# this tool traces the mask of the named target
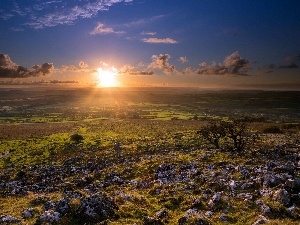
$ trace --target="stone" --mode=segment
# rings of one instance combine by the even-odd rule
[[[30,218],[34,216],[34,208],[30,207],[31,208],[28,208],[21,213],[22,218],[26,219]]]
[[[147,216],[146,216],[144,217],[143,218],[143,225],[163,225],[163,224],[160,219]]]
[[[265,214],[271,214],[271,208],[265,204],[266,203],[262,200],[257,200],[255,203],[259,206],[262,213]]]
[[[10,224],[19,223],[22,222],[18,219],[12,216],[6,215],[0,215],[0,224]]]
[[[156,217],[160,219],[162,219],[168,217],[168,211],[166,209],[162,209],[164,210],[161,210],[156,213]]]
[[[222,213],[219,218],[222,222],[227,222],[228,220],[228,218],[226,214],[224,213]]]
[[[261,215],[260,215],[258,220],[253,223],[252,225],[256,225],[268,223],[270,222],[267,218]]]
[[[61,214],[58,212],[53,211],[55,210],[47,210],[49,211],[45,211],[39,218],[41,222],[47,222],[45,223],[49,222],[51,223],[58,222],[60,220]]]
[[[55,211],[61,213],[59,214],[64,215],[71,211],[71,208],[69,204],[70,202],[70,200],[66,198],[63,198],[61,199],[57,202],[56,203]]]
[[[113,199],[101,193],[98,193],[86,198],[82,200],[79,206],[76,211],[76,215],[80,218],[88,220],[97,221],[101,222],[115,215],[115,210],[118,210],[118,206],[114,203]]]
[[[290,203],[290,199],[289,194],[285,189],[280,189],[276,191],[275,190],[273,197],[274,200],[286,206],[287,205]]]

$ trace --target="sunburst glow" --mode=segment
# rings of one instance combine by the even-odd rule
[[[116,70],[112,68],[111,70],[103,70],[102,68],[98,68],[97,71],[97,76],[99,81],[99,85],[103,87],[113,87],[117,86],[117,82],[116,78],[117,72]]]

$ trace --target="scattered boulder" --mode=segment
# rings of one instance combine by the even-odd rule
[[[270,222],[267,218],[261,215],[260,215],[258,220],[253,223],[252,225],[256,225],[268,223]]]
[[[13,224],[20,223],[20,220],[12,216],[6,215],[0,215],[0,224]]]
[[[271,214],[271,208],[265,204],[266,203],[262,200],[257,200],[255,203],[259,206],[260,210],[263,214]]]
[[[115,210],[118,210],[118,206],[114,203],[113,199],[109,197],[102,193],[98,193],[93,195],[82,200],[79,206],[76,211],[76,215],[80,218],[90,221],[98,221],[100,222],[105,220],[105,219],[113,217],[115,214]]]
[[[28,208],[21,213],[22,218],[26,219],[30,218],[34,216],[34,208],[30,207],[31,208]]]
[[[210,225],[210,222],[199,212],[195,209],[188,209],[185,213],[178,221],[178,225],[198,224],[201,225]]]
[[[224,213],[222,213],[219,218],[221,220],[219,221],[226,222],[228,221],[228,218],[226,214]]]
[[[53,211],[55,210],[47,210],[49,211],[45,211],[39,218],[39,219],[41,222],[50,223],[58,222],[60,220],[61,216],[62,215],[58,212]]]
[[[276,191],[275,190],[273,197],[274,200],[286,206],[289,205],[290,201],[290,197],[288,192],[284,189],[280,189]]]
[[[209,199],[208,205],[210,208],[214,208],[216,205],[221,199],[221,194],[222,193],[218,192],[217,193],[216,192],[210,200]]]
[[[147,216],[143,217],[143,225],[163,225],[163,222],[158,218],[151,217]]]
[[[160,219],[162,219],[168,217],[168,211],[166,209],[162,209],[164,210],[161,210],[157,212],[156,213],[156,217]]]

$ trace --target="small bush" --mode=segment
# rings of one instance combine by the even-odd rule
[[[220,122],[212,122],[208,125],[202,128],[201,130],[197,131],[197,135],[198,134],[202,135],[202,137],[212,144],[218,149],[222,148],[221,147],[220,144],[223,140],[223,143],[229,143],[228,147],[234,150],[239,152],[243,151],[248,143],[249,142],[251,142],[251,135],[249,135],[247,123],[243,122],[239,120],[235,120],[231,122],[218,121]]]
[[[70,141],[76,143],[74,144],[78,144],[81,143],[84,139],[82,135],[78,134],[74,134],[70,136]]]
[[[275,133],[279,134],[277,133],[282,133],[282,131],[280,127],[276,126],[270,126],[272,127],[268,127],[263,130],[263,133],[270,133],[277,134]]]

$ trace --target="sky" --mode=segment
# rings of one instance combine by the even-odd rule
[[[0,80],[4,85],[17,82],[28,83],[40,83],[47,82],[61,84],[71,83],[88,84],[105,83],[105,77],[113,76],[115,80],[110,84],[121,86],[176,86],[199,87],[233,87],[237,88],[261,86],[268,86],[289,88],[300,87],[300,0],[253,0],[249,1],[237,0],[67,0],[0,0]]]

